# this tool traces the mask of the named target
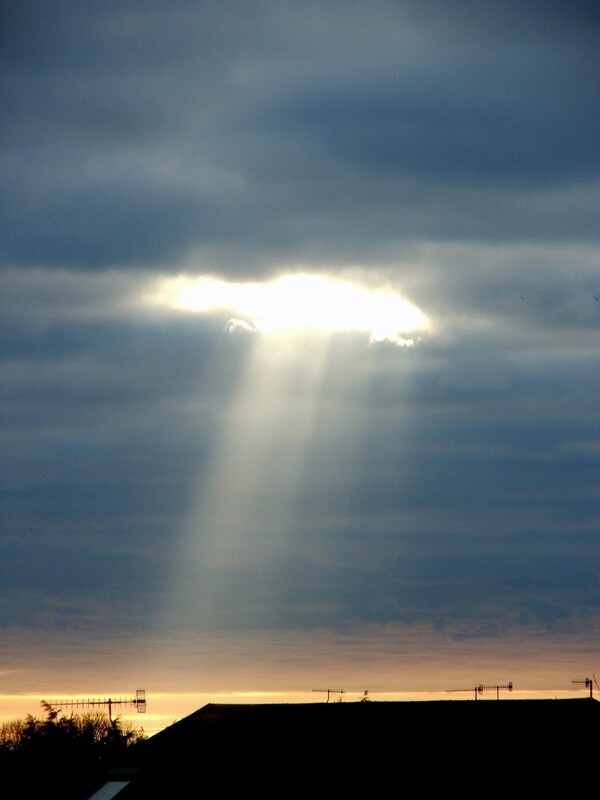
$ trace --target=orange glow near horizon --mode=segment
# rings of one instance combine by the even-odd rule
[[[324,697],[311,691],[316,688],[344,689],[342,702],[358,702],[367,690],[371,701],[436,700],[473,700],[474,688],[480,684],[493,686],[513,683],[513,692],[500,690],[500,700],[586,698],[591,691],[581,681],[593,677],[592,697],[600,698],[595,678],[600,672],[590,645],[600,634],[599,625],[592,625],[585,635],[543,631],[515,628],[499,639],[468,639],[422,626],[396,625],[355,627],[339,636],[329,629],[255,631],[185,635],[153,636],[122,639],[83,638],[71,642],[66,657],[64,638],[51,632],[5,631],[4,662],[0,675],[0,723],[32,716],[43,719],[42,700],[96,697],[133,697],[137,689],[145,689],[147,704],[145,714],[124,706],[118,716],[151,735],[209,703],[323,703]],[[479,701],[496,700],[496,692],[490,688],[478,696]]]
[[[283,692],[243,691],[208,694],[196,693],[165,693],[149,694],[147,713],[139,714],[131,708],[118,712],[113,708],[113,717],[144,731],[150,737],[208,704],[290,704],[327,702],[327,695],[307,691],[298,692]],[[419,692],[372,692],[368,690],[368,702],[403,702],[474,701],[474,691],[454,692],[441,691]],[[500,690],[498,698],[493,688],[478,695],[477,701],[498,701],[582,698],[588,696],[588,690],[580,690],[574,685],[572,689],[538,690]],[[19,720],[24,720],[27,714],[42,720],[45,716],[39,695],[0,695],[0,725]],[[344,691],[341,695],[332,690],[328,702],[361,702],[366,690]],[[71,714],[102,713],[102,705],[94,708],[65,708],[61,711],[67,716]],[[63,699],[79,700],[82,695],[67,695]],[[596,700],[596,691],[592,694]]]

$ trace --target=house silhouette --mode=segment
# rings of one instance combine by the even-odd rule
[[[452,791],[466,797],[531,795],[534,799],[548,793],[572,799],[587,795],[597,779],[596,770],[600,724],[600,703],[591,697],[561,700],[508,700],[475,702],[471,700],[286,704],[209,704],[129,749],[125,762],[106,776],[106,780],[89,800],[136,800],[194,798],[206,795],[243,796],[253,794],[261,798],[386,797],[390,794],[437,797]]]

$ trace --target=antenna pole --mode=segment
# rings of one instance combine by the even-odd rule
[[[330,694],[339,694],[340,696],[340,703],[341,701],[341,695],[343,695],[344,691],[344,690],[322,689],[312,689],[313,692],[327,693],[327,698],[326,703],[328,703],[330,698]]]
[[[480,684],[474,687],[474,689],[455,689],[445,690],[448,692],[455,692],[474,691],[474,699],[477,700],[480,693],[483,693],[484,689],[496,689],[497,698],[499,701],[499,689],[507,689],[512,692],[513,688],[513,684],[512,681],[505,685],[486,685]]]
[[[589,692],[590,698],[593,698],[593,684],[592,679],[588,678],[583,679],[585,680],[573,680],[572,683],[577,684],[584,684],[586,688],[589,688]]]
[[[473,691],[474,693],[474,700],[478,700],[478,694],[483,690],[483,686],[481,685],[477,685],[479,686],[476,686],[472,689],[454,689],[446,690],[446,692],[462,692]]]
[[[146,701],[145,690],[138,689],[134,698],[126,700],[122,699],[113,699],[110,697],[107,699],[81,699],[53,701],[46,704],[52,707],[62,706],[71,707],[87,707],[99,705],[104,705],[108,706],[108,715],[111,726],[115,724],[112,717],[112,709],[113,705],[131,705],[136,706],[138,713],[145,713],[146,709]]]
[[[513,686],[512,681],[505,685],[479,685],[479,689],[481,693],[484,689],[496,689],[497,700],[499,700],[499,689],[507,689],[512,692]]]

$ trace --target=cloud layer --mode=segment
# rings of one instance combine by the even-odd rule
[[[554,637],[579,632],[584,650],[600,609],[599,474],[600,319],[598,86],[600,15],[589,3],[291,2],[125,2],[4,3],[0,28],[3,211],[0,222],[0,488],[2,493],[0,622],[7,630],[73,631],[84,637],[137,636],[160,628],[174,583],[190,601],[180,624],[196,634],[368,629],[398,625],[439,631],[442,638],[508,641],[509,634]],[[353,332],[277,353],[226,326],[231,314],[190,315],[143,302],[155,282],[185,275],[242,283],[302,272],[332,276],[372,291],[386,285],[423,311],[432,326],[413,348],[396,348]],[[215,563],[202,547],[219,539],[215,518],[202,513],[209,501],[222,514],[236,506],[248,537],[231,549],[245,556]]]

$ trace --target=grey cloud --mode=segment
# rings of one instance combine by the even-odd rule
[[[600,286],[598,267],[597,12],[590,4],[550,2],[201,3],[4,3],[1,54],[3,212],[0,251],[0,468],[2,499],[1,625],[66,630],[150,630],[164,612],[164,595],[180,575],[189,599],[178,622],[192,630],[346,629],[354,623],[427,625],[455,637],[503,638],[512,627],[581,632],[599,607],[597,525]],[[364,336],[334,336],[328,346],[295,487],[286,486],[289,517],[281,516],[277,485],[259,485],[261,518],[248,527],[247,559],[213,569],[189,556],[223,533],[202,519],[204,495],[235,408],[238,426],[257,422],[239,398],[256,338],[225,333],[226,320],[140,305],[151,278],[186,270],[255,279],[290,268],[338,271],[374,285],[391,285],[421,307],[433,324],[413,348],[368,345]],[[286,473],[299,398],[288,394],[276,428],[261,373],[252,386],[279,459],[272,470]],[[264,452],[241,453],[230,443],[233,465],[219,484],[225,511],[246,512],[235,505],[262,476]]]
[[[352,4],[339,28],[339,4],[324,4],[301,10],[293,4],[154,4],[96,7],[85,3],[75,9],[68,3],[53,14],[29,3],[9,8],[5,34],[3,95],[5,108],[2,177],[10,202],[4,215],[2,259],[7,262],[100,268],[120,263],[154,265],[181,261],[194,251],[234,273],[286,258],[334,258],[335,250],[368,258],[373,249],[422,238],[492,240],[501,236],[536,237],[543,229],[563,239],[575,224],[595,239],[593,214],[564,200],[555,210],[544,208],[532,190],[593,181],[598,171],[598,148],[593,134],[597,93],[593,80],[599,64],[593,34],[577,23],[581,38],[564,40],[533,33],[525,42],[509,40],[510,23],[523,16],[523,8],[499,12],[487,4],[473,16],[468,3],[450,16],[436,3],[425,21],[412,4],[379,4],[379,15]],[[545,11],[537,3],[526,8],[553,29],[555,18],[578,19],[557,6]],[[491,17],[489,51],[470,41],[469,26],[482,27]],[[443,37],[446,23],[459,37]],[[21,59],[23,44],[34,59]],[[499,18],[507,23],[492,35]]]

